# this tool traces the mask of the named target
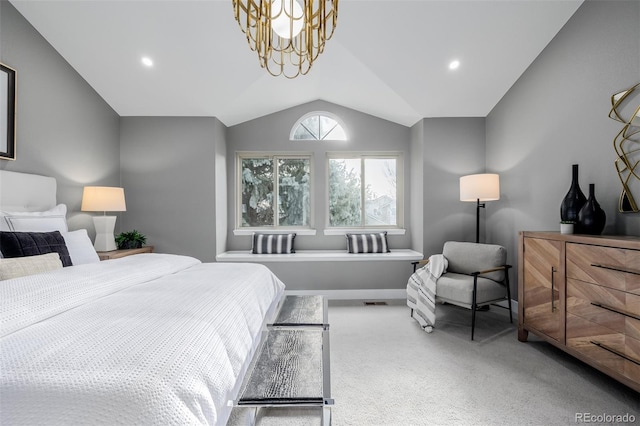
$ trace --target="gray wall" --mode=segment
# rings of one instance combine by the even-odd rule
[[[423,228],[424,242],[422,251],[426,257],[432,254],[441,253],[444,242],[450,240],[475,242],[476,216],[476,203],[460,202],[459,195],[459,177],[465,175],[485,172],[485,118],[431,118],[422,120],[423,131],[423,174],[422,178],[423,194]],[[481,225],[480,242],[491,242],[490,238],[485,238],[483,225],[485,212],[481,209]],[[488,203],[486,208],[491,209],[492,205]]]
[[[122,117],[121,122],[121,155],[120,160],[123,185],[126,189],[127,211],[122,220],[122,229],[136,229],[148,236],[148,245],[154,245],[157,252],[181,254],[193,256],[205,262],[214,261],[216,252],[216,164],[220,155],[224,155],[225,135],[224,125],[217,118],[201,117]]]
[[[423,158],[424,154],[424,120],[421,120],[411,128],[410,152],[411,150],[410,171],[410,180],[412,183],[410,192],[411,202],[409,215],[410,221],[411,249],[424,253],[424,234],[423,230],[424,218],[423,212],[424,208],[424,182],[423,178],[424,168],[424,162]]]
[[[400,290],[406,288],[407,282],[412,271],[412,267],[409,261],[392,261],[372,262],[367,262],[268,262],[264,263],[277,277],[285,283],[287,290],[307,290],[318,291],[321,295],[323,290],[347,290],[348,296],[342,296],[338,293],[332,293],[337,298],[354,298],[354,294],[348,290],[387,290],[391,289]],[[379,296],[371,296],[372,293],[355,297],[377,299],[384,298],[383,293]]]
[[[214,137],[217,142],[214,147],[215,153],[215,212],[216,234],[216,254],[227,251],[227,228],[228,224],[227,211],[227,202],[228,192],[227,169],[226,160],[227,162],[226,134],[227,128],[219,121],[215,129],[216,133]]]
[[[589,183],[595,183],[595,195],[608,217],[604,233],[633,235],[640,236],[640,214],[617,213],[617,202],[621,188],[613,163],[615,159],[612,141],[621,128],[621,124],[608,118],[611,95],[640,82],[640,1],[586,1],[487,117],[487,168],[501,174],[502,199],[488,205],[487,230],[491,240],[506,246],[511,254],[517,253],[517,233],[522,230],[559,230],[559,206],[570,185],[572,164],[580,164],[580,186],[587,196]],[[510,260],[517,266],[514,255]]]
[[[95,233],[90,214],[79,213],[83,186],[92,185],[119,186],[119,117],[86,82],[57,52],[15,9],[9,2],[2,0],[0,4],[0,62],[17,70],[17,144],[15,161],[0,160],[0,169],[40,174],[55,177],[58,183],[58,202],[67,204],[69,212],[69,225],[71,229],[87,228],[92,237]]]

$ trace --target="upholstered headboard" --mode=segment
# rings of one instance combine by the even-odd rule
[[[0,210],[11,211],[45,211],[56,206],[56,196],[57,184],[55,178],[32,174],[15,172],[0,170]]]

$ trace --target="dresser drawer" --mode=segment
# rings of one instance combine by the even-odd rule
[[[640,294],[640,251],[634,250],[583,244],[566,243],[566,273],[567,277],[624,291]]]
[[[606,327],[616,332],[621,333],[640,340],[640,295],[624,292],[606,287],[587,283],[573,279],[567,279],[567,299],[566,306],[567,312],[581,317],[595,323]]]
[[[626,361],[625,366],[625,375],[633,380],[638,383],[640,383],[640,340],[629,338],[627,335],[626,342],[626,351],[627,355],[637,361],[637,362]]]
[[[640,250],[627,250],[626,255],[626,264],[628,268],[635,271],[635,274],[627,274],[627,281],[626,285],[627,291],[640,295]],[[638,311],[640,313],[640,306]]]
[[[640,341],[636,339],[614,331],[602,325],[587,320],[567,312],[566,325],[566,337],[567,346],[581,353],[596,363],[612,370],[627,377],[640,385]]]

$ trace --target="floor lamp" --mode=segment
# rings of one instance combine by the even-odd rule
[[[485,201],[492,201],[500,199],[500,195],[499,174],[475,174],[460,177],[460,200],[466,202],[476,202],[476,243],[479,243],[479,224],[480,208],[485,208]]]
[[[126,211],[124,192],[123,188],[113,187],[106,187],[89,186],[84,187],[81,211],[103,212],[103,216],[94,216],[93,219],[96,231],[96,237],[94,247],[96,251],[110,251],[118,249],[115,243],[114,231],[116,220],[116,216],[107,216],[105,212],[117,212]]]

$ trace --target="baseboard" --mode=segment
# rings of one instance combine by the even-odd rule
[[[406,299],[406,289],[357,289],[353,290],[286,290],[285,293],[289,295],[321,295],[330,300],[381,300],[402,299]]]
[[[351,290],[286,290],[285,293],[291,295],[321,295],[326,297],[330,300],[385,300],[406,299],[406,289],[355,289]],[[518,310],[518,300],[511,300],[512,312],[517,314]],[[507,300],[495,304],[508,308]]]

